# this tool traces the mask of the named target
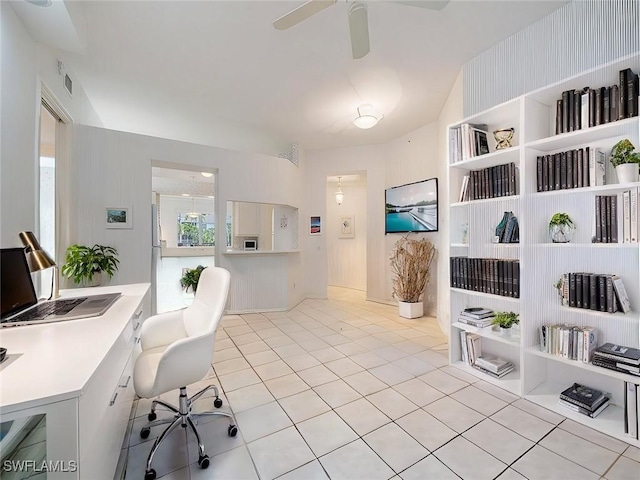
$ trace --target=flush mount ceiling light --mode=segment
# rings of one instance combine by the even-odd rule
[[[201,172],[201,175],[204,177],[208,178],[213,176],[213,173],[209,172]]]
[[[52,5],[52,1],[50,0],[26,0],[28,4],[29,3],[35,6],[42,7],[48,7]]]
[[[377,124],[384,116],[383,114],[373,109],[373,108],[369,103],[364,105],[360,105],[357,109],[358,116],[352,121],[356,126],[362,129],[367,129],[371,128]]]
[[[344,194],[341,189],[341,176],[338,176],[338,189],[339,190],[334,193],[335,197],[335,199],[338,205],[340,206],[344,199]]]

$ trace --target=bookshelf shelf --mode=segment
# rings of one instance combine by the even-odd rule
[[[513,162],[518,166],[520,158],[520,148],[517,146],[513,146],[509,148],[495,151],[490,153],[454,163],[450,165],[453,168],[468,170],[475,170],[509,163]]]
[[[452,243],[451,242],[450,247],[455,248],[468,248],[469,246],[469,244],[467,243]]]
[[[486,293],[482,292],[451,287],[450,290],[453,292],[479,297],[484,297],[490,299],[504,300],[508,302],[517,303],[521,300],[518,298],[510,297]]]
[[[618,372],[539,351],[539,329],[542,325],[555,324],[594,328],[599,346],[608,342],[640,349],[640,243],[590,243],[596,218],[595,200],[598,195],[620,197],[622,192],[640,188],[640,182],[620,184],[616,173],[608,159],[613,144],[626,137],[637,147],[640,143],[640,116],[632,117],[555,136],[556,108],[565,91],[587,86],[595,90],[618,84],[626,69],[640,72],[640,53],[635,53],[581,73],[488,109],[448,126],[446,143],[453,153],[461,151],[459,147],[461,123],[486,124],[489,132],[505,126],[514,127],[513,148],[495,152],[495,142],[489,137],[489,154],[447,165],[447,178],[450,195],[450,257],[495,258],[519,261],[520,299],[449,287],[449,304],[450,364],[567,417],[636,446],[640,446],[640,441],[624,434],[624,382],[640,384],[640,376]],[[604,185],[544,192],[537,192],[537,156],[587,147],[601,149],[606,156]],[[561,305],[554,285],[562,275],[571,272],[592,272],[599,275],[616,274],[622,279],[631,307],[637,311],[610,313]],[[468,171],[512,162],[518,166],[516,181],[518,195],[472,201],[458,202]],[[483,307],[498,311],[514,311],[520,315],[520,338],[509,341],[487,328],[475,328],[457,321],[459,312],[468,307]],[[480,335],[483,353],[506,359],[514,364],[516,370],[501,380],[490,377],[461,362],[463,343],[460,338],[463,331]],[[575,382],[611,393],[611,405],[595,420],[558,404],[559,393]],[[549,220],[557,212],[566,212],[578,226],[572,243],[552,244],[547,235]],[[495,227],[508,210],[519,219],[519,244],[490,244]],[[468,272],[486,278],[486,268],[471,262],[454,261],[449,266],[472,265]],[[460,270],[455,270],[452,279],[459,282]],[[454,243],[468,237],[469,245]],[[497,272],[508,278],[509,269]]]
[[[602,375],[633,383],[640,384],[640,376],[635,376],[630,374],[626,374],[616,371],[596,366],[591,363],[587,364],[575,360],[571,360],[560,356],[554,355],[541,351],[539,345],[527,348],[526,353],[553,361],[558,362],[577,368],[582,369],[594,374]]]
[[[529,393],[525,395],[526,399],[570,419],[606,434],[636,446],[640,446],[640,441],[632,438],[625,434],[624,429],[624,411],[623,407],[616,404],[610,404],[597,418],[592,418],[574,411],[559,404],[558,399],[561,391],[570,386],[570,382],[565,385],[560,383],[548,382],[540,385]]]
[[[552,151],[598,141],[618,136],[637,137],[638,123],[638,116],[585,129],[544,138],[527,143],[525,147],[534,149],[543,152]]]
[[[486,327],[482,328],[476,327],[466,324],[460,322],[456,322],[451,325],[456,328],[480,335],[484,338],[486,338],[502,343],[516,347],[520,347],[520,336],[516,336],[506,337],[499,334],[499,332],[495,331],[490,327]]]
[[[472,367],[461,361],[456,361],[451,365],[465,372],[475,376],[487,382],[497,386],[517,395],[520,395],[521,386],[520,373],[517,369],[511,372],[502,378],[495,378],[480,371]]]

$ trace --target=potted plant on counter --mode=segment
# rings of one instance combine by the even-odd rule
[[[62,266],[61,273],[68,278],[72,279],[74,283],[81,285],[84,287],[99,286],[103,280],[103,273],[107,275],[110,279],[117,270],[119,265],[118,252],[114,247],[95,244],[91,247],[74,244],[66,249],[65,264]]]
[[[513,312],[496,312],[495,316],[493,320],[492,324],[498,326],[502,335],[507,336],[511,336],[511,328],[515,325],[519,324],[519,315]]]
[[[640,153],[634,151],[635,148],[629,139],[623,139],[613,146],[610,156],[610,160],[616,172],[619,183],[631,183],[639,181]]]
[[[423,316],[423,308],[422,296],[430,277],[431,265],[435,256],[436,250],[432,242],[425,238],[419,239],[409,239],[407,235],[396,242],[390,256],[391,268],[394,274],[393,281],[393,297],[399,299],[399,315],[405,318],[418,318]]]

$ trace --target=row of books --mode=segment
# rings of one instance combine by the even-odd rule
[[[635,439],[639,439],[640,404],[640,387],[634,383],[629,382],[625,382],[625,389],[624,406],[625,414],[624,418],[625,422],[625,433]]]
[[[562,304],[571,307],[593,310],[610,313],[614,313],[620,310],[627,314],[632,308],[622,278],[616,275],[578,272],[562,274],[560,288]]]
[[[492,310],[481,307],[469,307],[460,312],[458,318],[458,322],[470,325],[475,327],[482,328],[492,325],[496,313]]]
[[[469,174],[464,176],[459,197],[460,201],[470,201],[516,195],[518,191],[517,184],[517,168],[514,163],[511,163],[478,170],[471,170]]]
[[[504,260],[485,258],[450,257],[450,281],[452,287],[509,297],[519,298],[520,288],[520,266],[518,260]]]
[[[592,327],[585,327],[571,326],[566,325],[544,325],[538,328],[539,333],[540,347],[541,351],[568,359],[577,361],[588,364],[592,356],[597,345],[598,334],[596,329]]]
[[[515,369],[514,365],[510,362],[501,358],[482,353],[481,337],[479,335],[464,331],[460,331],[461,343],[462,361],[476,369],[494,378],[501,378]]]
[[[597,417],[609,404],[610,394],[576,383],[571,386],[560,393],[559,400],[560,405],[582,414],[586,415],[593,418]]]
[[[605,170],[606,154],[602,149],[589,147],[571,150],[559,153],[537,156],[537,192],[560,190],[605,185]]]
[[[465,123],[451,128],[449,133],[450,145],[450,163],[455,163],[484,154],[489,153],[487,124],[473,124]]]
[[[632,188],[614,195],[604,196],[595,196],[594,235],[592,240],[596,243],[638,243],[639,236],[640,212],[639,205],[640,193],[640,189],[636,188]]]
[[[638,115],[638,75],[628,68],[619,72],[619,84],[606,87],[592,88],[586,87],[581,90],[569,90],[562,92],[561,98],[556,101],[556,118],[555,133],[560,134],[596,126],[636,116]]]
[[[594,350],[592,363],[594,365],[624,373],[640,376],[640,350],[634,348],[616,345],[611,343],[606,343]]]

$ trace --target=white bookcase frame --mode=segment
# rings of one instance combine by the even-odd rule
[[[449,126],[446,141],[449,146],[450,129],[464,123],[487,124],[489,132],[500,128],[515,127],[511,148],[495,151],[495,139],[489,138],[490,153],[455,163],[449,163],[447,171],[449,190],[449,255],[479,258],[518,259],[520,263],[520,298],[516,299],[450,287],[450,364],[571,419],[638,447],[640,442],[624,434],[624,381],[640,384],[640,376],[629,375],[543,353],[539,347],[538,328],[545,324],[564,324],[595,327],[598,331],[598,345],[611,342],[640,349],[640,244],[591,244],[595,196],[612,194],[632,188],[640,187],[640,183],[620,185],[611,164],[607,162],[607,185],[546,192],[536,192],[536,156],[589,146],[609,150],[620,139],[629,138],[636,147],[640,147],[640,129],[639,116],[577,131],[555,135],[556,102],[565,90],[618,85],[620,69],[630,68],[635,72],[640,72],[640,53],[619,59],[557,83],[521,96]],[[561,306],[554,284],[563,272],[616,273],[623,278],[634,312],[614,314]],[[469,171],[510,163],[517,165],[518,195],[460,203],[459,198],[463,178]],[[482,336],[482,351],[503,357],[514,363],[517,369],[501,379],[495,379],[466,365],[462,360],[460,333],[462,329]],[[558,404],[559,393],[575,381],[612,393],[611,405],[595,419],[572,411]],[[481,306],[502,311],[514,311],[520,314],[520,332],[511,338],[501,337],[489,327],[480,329],[458,322],[458,314],[464,307]],[[568,244],[552,244],[548,238],[548,221],[555,212],[567,212],[578,227],[573,242]],[[520,244],[491,244],[493,232],[505,211],[511,211],[519,218]],[[467,242],[463,244],[466,225]]]

